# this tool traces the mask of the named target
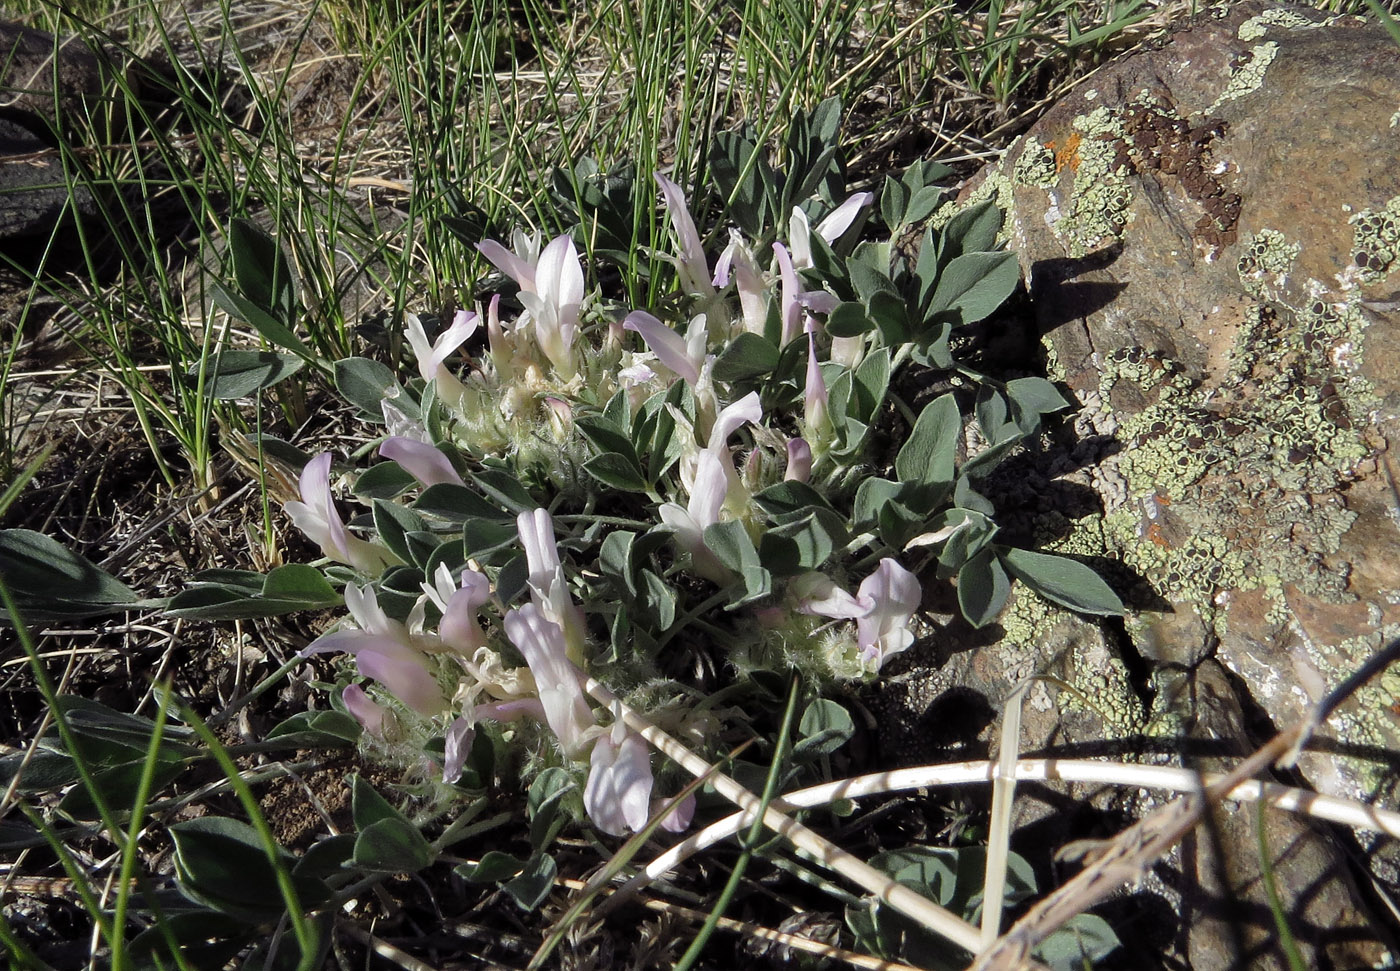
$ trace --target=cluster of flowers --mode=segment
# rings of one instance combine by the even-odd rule
[[[415,316],[407,320],[407,336],[423,378],[447,413],[454,444],[469,454],[521,455],[543,441],[568,448],[574,405],[585,387],[595,402],[622,390],[633,405],[683,380],[696,401],[694,422],[675,410],[679,433],[689,436],[678,467],[686,502],[657,501],[655,511],[693,573],[724,585],[734,577],[704,540],[706,527],[731,520],[757,531],[752,497],[771,461],[760,456],[759,438],[782,460],[782,478],[806,482],[820,467],[834,438],[818,356],[821,317],[835,305],[830,293],[802,290],[797,271],[811,264],[811,233],[833,243],[849,230],[871,194],[851,196],[813,230],[799,208],[791,216],[788,245],[774,243],[772,265],[765,273],[739,233],[734,233],[712,274],[681,188],[657,176],[679,252],[674,258],[682,288],[696,309],[682,334],[643,310],[600,322],[601,339],[584,341],[585,275],[572,239],[563,235],[544,246],[517,233],[513,250],[491,240],[478,245],[483,255],[518,284],[525,312],[510,324],[500,319],[499,296],[477,312],[463,311],[432,342]],[[614,714],[601,725],[582,687],[590,656],[584,614],[569,593],[550,514],[540,508],[518,516],[517,531],[528,565],[529,602],[509,609],[496,600],[489,577],[468,565],[455,578],[444,565],[430,579],[406,623],[386,616],[371,585],[346,585],[345,599],[355,626],[318,638],[304,653],[343,652],[398,705],[438,724],[445,736],[444,778],[458,779],[478,721],[531,718],[546,724],[569,760],[590,759],[584,806],[598,828],[615,836],[642,828],[654,813],[666,812],[662,825],[677,830],[687,827],[694,804],[653,800],[649,747]],[[908,626],[922,594],[916,578],[892,558],[884,558],[853,594],[816,571],[789,580],[784,606],[766,610],[819,617],[852,630],[862,669],[869,673],[914,641]],[[767,428],[756,392],[724,403],[712,377],[716,349],[744,331],[763,333],[775,289],[783,343],[807,340],[808,362],[798,437]],[[300,501],[285,506],[294,523],[331,558],[373,577],[398,560],[388,549],[352,534],[335,508],[330,481],[331,455],[324,452],[304,467]],[[426,487],[441,483],[464,484],[458,471],[421,426],[386,399],[383,405],[388,434],[378,449]],[[389,733],[397,716],[354,684],[342,695],[347,709],[375,736]],[[488,352],[462,376],[447,365],[463,343],[484,325]],[[864,352],[863,337],[825,342],[831,359],[853,367]],[[746,425],[754,429],[755,448],[741,461],[730,441]],[[527,664],[509,669],[492,640],[503,634]],[[640,334],[645,350],[624,348],[628,331]],[[434,631],[425,630],[430,604],[441,617]]]

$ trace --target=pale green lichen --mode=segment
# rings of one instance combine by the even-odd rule
[[[1344,568],[1328,565],[1356,518],[1339,493],[1369,450],[1357,428],[1376,401],[1372,387],[1360,372],[1364,320],[1356,306],[1317,304],[1297,313],[1256,310],[1237,334],[1226,381],[1207,394],[1174,362],[1129,348],[1112,355],[1102,365],[1099,399],[1111,403],[1126,384],[1136,405],[1118,423],[1118,437],[1126,446],[1113,462],[1127,483],[1128,502],[1103,518],[1104,547],[1176,605],[1194,607],[1207,623],[1222,615],[1214,601],[1217,591],[1262,589],[1270,604],[1270,622],[1287,620],[1286,586],[1327,602],[1349,602]]]
[[[1207,110],[1209,114],[1215,112],[1225,103],[1249,94],[1258,88],[1263,80],[1266,70],[1278,53],[1278,43],[1270,41],[1251,47],[1250,58],[1234,70],[1221,93],[1214,103]]]
[[[1060,694],[1059,701],[1062,711],[1084,710],[1098,714],[1110,738],[1139,736],[1147,723],[1147,713],[1133,689],[1126,667],[1117,656],[1094,650],[1092,658],[1083,643],[1076,643],[1071,652],[1071,690]]]
[[[1074,151],[1074,178],[1070,198],[1064,208],[1063,216],[1052,225],[1053,231],[1068,242],[1071,256],[1079,257],[1100,247],[1104,242],[1118,239],[1129,220],[1132,190],[1127,177],[1129,166],[1123,145],[1124,131],[1119,113],[1106,107],[1100,107],[1073,120],[1073,126],[1080,139]]]
[[[1292,10],[1286,9],[1271,9],[1248,19],[1241,24],[1237,32],[1239,39],[1248,42],[1263,37],[1271,26],[1289,30],[1308,29],[1327,26],[1335,22],[1336,17],[1330,17],[1317,21],[1312,20]]]
[[[1246,291],[1254,295],[1271,298],[1285,286],[1289,272],[1302,249],[1301,243],[1289,243],[1286,236],[1277,230],[1263,229],[1243,241],[1242,252],[1237,262],[1237,270],[1242,284]]]
[[[1064,382],[1067,378],[1068,374],[1064,364],[1059,358],[1057,349],[1049,335],[1043,335],[1040,342],[1044,355],[1044,368],[1046,377],[1053,382]]]
[[[1381,210],[1365,209],[1351,217],[1349,221],[1354,227],[1353,260],[1361,270],[1361,279],[1366,282],[1375,282],[1389,274],[1400,257],[1400,195],[1389,200]]]
[[[1012,181],[1017,184],[1048,189],[1055,187],[1059,176],[1053,151],[1034,137],[1026,136],[1021,152],[1012,170]]]

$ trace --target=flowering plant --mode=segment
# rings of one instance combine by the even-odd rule
[[[834,142],[839,105],[829,101],[797,121],[784,172],[743,132],[719,137],[710,164],[729,224],[703,235],[682,186],[655,175],[666,228],[649,246],[674,271],[675,289],[654,306],[634,306],[605,295],[593,274],[609,253],[582,251],[583,225],[617,225],[620,212],[576,211],[580,232],[478,242],[488,275],[475,304],[445,321],[405,314],[404,335],[417,375],[404,380],[381,362],[356,357],[334,365],[337,387],[383,430],[378,463],[355,477],[352,493],[370,509],[347,524],[334,503],[333,455],[306,456],[290,517],[333,565],[268,585],[209,577],[172,605],[192,617],[286,609],[292,578],[309,600],[340,583],[349,617],[302,652],[350,657],[337,701],[385,752],[429,753],[441,781],[489,782],[478,756],[507,739],[525,740],[537,767],[554,766],[583,780],[581,807],[597,828],[612,835],[688,824],[695,800],[664,798],[648,746],[615,710],[591,703],[583,683],[590,676],[614,686],[630,706],[708,750],[744,718],[706,698],[755,672],[798,670],[812,689],[870,680],[918,639],[924,584],[954,579],[964,618],[982,626],[1001,611],[1014,577],[1057,604],[1088,613],[1117,614],[1119,600],[1085,564],[999,543],[995,506],[978,489],[997,463],[1068,403],[1043,377],[992,378],[965,353],[969,330],[994,312],[1018,284],[1014,256],[997,248],[1000,212],[982,204],[927,232],[912,267],[892,241],[932,212],[946,169],[920,164],[875,192],[847,192]],[[586,210],[618,205],[618,193],[577,192]],[[941,376],[950,390],[929,400],[910,390]],[[888,235],[866,240],[865,226],[876,212]]]

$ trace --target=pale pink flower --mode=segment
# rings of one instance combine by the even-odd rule
[[[458,717],[452,721],[445,735],[445,747],[443,769],[443,782],[450,784],[456,782],[461,776],[465,761],[470,752],[475,736],[474,724],[466,718]]]
[[[870,612],[857,619],[857,641],[864,660],[871,662],[877,672],[888,658],[905,650],[914,642],[915,636],[909,628],[910,622],[921,601],[922,591],[916,577],[893,559],[887,557],[881,560],[876,570],[863,581],[858,591],[858,598],[871,604]]]
[[[460,574],[460,584],[455,583],[446,564],[440,563],[431,583],[425,582],[421,585],[427,599],[432,601],[442,614],[437,633],[442,642],[465,657],[472,657],[478,649],[486,645],[486,636],[477,619],[478,612],[491,598],[490,582],[486,575],[465,567]]]
[[[384,614],[372,587],[347,584],[345,591],[346,604],[360,629],[341,630],[322,635],[300,653],[304,656],[322,653],[343,652],[353,656],[360,673],[379,682],[391,695],[420,714],[432,716],[446,708],[446,699],[422,652],[403,625]]]
[[[530,669],[548,725],[558,739],[566,755],[573,757],[587,740],[587,733],[596,723],[579,681],[579,671],[569,659],[563,632],[559,625],[548,619],[537,604],[529,603],[507,612],[504,623],[507,635],[524,657]]]
[[[398,563],[398,558],[387,549],[352,535],[346,527],[335,506],[329,479],[332,457],[328,451],[308,461],[300,476],[301,501],[293,500],[284,503],[284,509],[295,525],[331,559],[352,566],[366,574],[377,575],[388,565]]]
[[[837,619],[856,619],[869,613],[873,606],[869,601],[864,601],[842,589],[830,578],[824,574],[812,571],[796,577],[790,582],[789,591],[797,601],[797,611],[802,614],[822,616]]]
[[[748,332],[762,335],[766,328],[768,290],[748,248],[737,231],[731,230],[730,243],[723,252],[716,268],[715,281],[716,286],[726,286],[732,271],[740,301],[743,329]]]
[[[682,288],[685,293],[709,297],[715,294],[702,244],[682,189],[678,185],[659,173],[654,176],[661,190],[668,213],[673,233],[679,246],[680,256],[676,263]]]
[[[660,822],[660,828],[669,832],[676,833],[682,832],[689,827],[693,819],[696,807],[696,800],[694,792],[684,798],[670,797],[654,801],[652,807],[653,815],[665,813]]]
[[[535,269],[533,290],[521,289],[519,296],[528,313],[537,345],[562,379],[568,380],[577,373],[574,343],[578,327],[585,281],[578,254],[571,237],[564,235],[552,240],[541,253]]]
[[[855,619],[857,627],[857,642],[863,661],[870,663],[877,672],[888,658],[907,649],[916,640],[909,625],[920,604],[922,591],[916,577],[893,559],[886,557],[881,560],[876,570],[863,581],[854,597],[822,574],[809,572],[793,580],[789,590],[798,601],[797,612],[840,619]]]
[[[472,311],[460,310],[454,315],[453,323],[430,343],[420,319],[414,313],[405,316],[405,332],[418,364],[421,377],[435,385],[439,398],[454,407],[466,393],[464,385],[446,365],[446,361],[475,331],[479,324],[478,316]]]
[[[388,713],[384,708],[372,700],[360,685],[349,685],[344,690],[341,696],[347,710],[368,734],[382,740],[384,736],[384,722]]]
[[[817,355],[815,339],[815,324],[809,315],[806,319],[806,333],[808,341],[808,353],[804,397],[804,411],[803,424],[806,437],[821,444],[822,440],[827,438],[831,430],[828,408],[828,392],[821,371]]]
[[[391,436],[383,441],[378,449],[380,455],[397,463],[425,487],[440,484],[464,485],[463,480],[444,453],[434,445],[404,436]]]
[[[687,507],[683,508],[675,503],[664,503],[657,509],[662,521],[673,528],[677,542],[690,555],[696,572],[717,582],[724,582],[730,574],[704,543],[703,533],[707,527],[720,521],[720,513],[727,505],[731,510],[742,512],[751,498],[739,478],[727,439],[745,423],[758,423],[762,417],[761,405],[756,391],[751,393],[721,410],[711,430],[708,446],[697,454]]]
[[[661,363],[693,388],[698,384],[706,356],[705,318],[701,316],[695,317],[684,337],[647,312],[638,310],[626,316],[623,324],[624,328],[640,334],[648,347]]]
[[[773,248],[779,268],[780,285],[780,313],[781,325],[779,345],[784,347],[801,333],[801,307],[800,298],[802,293],[792,260],[786,248],[780,243],[774,243]]]
[[[517,228],[512,236],[513,252],[495,240],[483,240],[477,244],[478,251],[499,269],[517,283],[522,291],[534,292],[536,266],[540,257],[540,241],[538,235],[530,237]]]
[[[803,438],[791,438],[786,444],[787,464],[784,476],[785,481],[807,482],[810,478],[813,458],[810,445]]]
[[[875,195],[871,192],[861,192],[851,196],[822,220],[818,225],[815,232],[830,245],[846,233],[857,217],[861,209],[873,201]],[[789,225],[789,240],[792,250],[792,260],[795,268],[801,269],[812,266],[811,251],[811,231],[809,222],[804,212],[798,207],[793,208]]]

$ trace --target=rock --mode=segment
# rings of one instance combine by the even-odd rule
[[[1109,576],[1133,607],[1123,631],[1100,631],[1020,590],[1012,597],[994,643],[943,644],[922,700],[938,709],[938,691],[974,696],[996,710],[1019,679],[1032,671],[1053,676],[1030,691],[1022,748],[1072,752],[1116,742],[1142,758],[1224,767],[1280,727],[1296,724],[1316,701],[1400,632],[1400,464],[1391,453],[1400,432],[1400,94],[1400,50],[1384,30],[1358,19],[1266,2],[1244,2],[1105,67],[1064,97],[937,218],[988,198],[1008,211],[1003,233],[1021,261],[1050,373],[1077,394],[1082,407],[1058,439],[1006,466],[991,484],[1005,535],[1088,560]],[[1182,937],[1165,948],[1190,967],[1285,967],[1261,878],[1255,812],[1234,806],[1217,815],[1216,842],[1201,828],[1156,877],[1159,895],[1186,916]],[[1285,911],[1309,966],[1364,967],[1386,958],[1385,942],[1349,879],[1341,845],[1297,817],[1269,812],[1263,822]],[[1328,794],[1394,803],[1394,764],[1375,758],[1400,744],[1400,672],[1374,679],[1318,731],[1319,746],[1299,762],[1306,783]],[[1021,816],[1041,833],[1055,813],[1030,807]],[[1379,854],[1369,862],[1378,874],[1395,862]],[[1070,792],[1105,807],[1103,794]]]
[[[79,38],[56,39],[54,35],[9,21],[0,20],[0,94],[0,108],[26,112],[46,120],[55,130],[63,127],[63,117],[97,103],[102,97],[105,77],[103,60]]]
[[[1400,150],[1400,51],[1384,30],[1355,18],[1251,1],[1105,67],[1054,106],[962,199],[995,198],[1009,210],[1005,231],[1022,262],[1053,374],[1075,391],[1085,407],[1076,421],[1080,452],[1061,461],[1060,483],[1090,488],[1097,503],[1044,516],[1035,528],[1053,549],[1116,560],[1137,579],[1136,612],[1128,626],[1134,648],[1151,663],[1190,666],[1211,655],[1240,677],[1274,725],[1288,725],[1400,630],[1400,544],[1391,447],[1400,431]],[[1323,731],[1357,754],[1400,743],[1400,675],[1365,687]],[[1305,756],[1308,777],[1327,793],[1374,798],[1382,780],[1373,761]]]
[[[70,204],[79,212],[90,214],[94,209],[93,197],[85,187],[70,195],[57,141],[82,111],[100,110],[104,84],[104,63],[92,49],[75,37],[59,41],[52,34],[0,20],[0,130],[0,240],[50,232]]]

